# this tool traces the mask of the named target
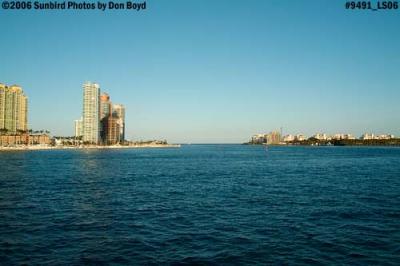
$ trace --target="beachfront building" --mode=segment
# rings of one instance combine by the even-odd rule
[[[375,135],[374,134],[366,133],[362,135],[360,139],[365,140],[371,140],[375,139]]]
[[[83,92],[83,108],[82,129],[83,143],[88,144],[94,144],[113,145],[119,143],[123,143],[125,138],[125,107],[120,104],[112,104],[109,94],[105,93],[100,93],[100,86],[95,83],[88,82],[83,85],[84,94]],[[75,136],[79,136],[79,119],[75,123]]]
[[[95,144],[99,144],[100,140],[100,116],[99,118],[100,112],[100,86],[96,83],[86,82],[83,86],[83,141],[87,143]]]
[[[41,133],[39,134],[35,134],[21,133],[23,134],[4,135],[0,135],[0,146],[8,146],[29,145],[47,145],[51,144],[51,140],[48,134]]]
[[[112,114],[112,104],[110,100],[110,96],[106,93],[101,93],[100,98],[100,132],[101,142],[106,145],[107,139],[107,121],[108,117]]]
[[[5,103],[6,87],[5,85],[0,83],[0,130],[3,129],[5,129]]]
[[[105,140],[105,144],[108,145],[113,145],[117,144],[121,142],[120,135],[120,125],[118,121],[119,119],[115,117],[114,118],[111,114],[106,118],[104,118],[104,122],[105,136],[106,136]]]
[[[28,131],[27,117],[28,109],[28,100],[20,86],[14,85],[9,87],[4,84],[0,84],[0,130],[2,134],[15,134]]]
[[[344,139],[350,140],[354,140],[357,138],[355,137],[351,134],[345,134]]]
[[[253,135],[250,142],[253,144],[261,144],[265,143],[265,134],[255,134],[257,135]]]
[[[83,118],[78,119],[80,120],[75,120],[74,123],[74,134],[76,138],[79,138],[83,136]]]
[[[277,131],[273,131],[266,135],[267,144],[271,144],[273,145],[280,144],[281,140],[281,134]]]
[[[331,138],[334,140],[355,140],[356,138],[351,134],[343,134],[339,133],[341,134],[334,134]]]
[[[295,136],[295,140],[298,141],[305,141],[307,139],[305,135],[299,134]]]
[[[115,104],[114,106],[113,104],[112,113],[113,117],[117,119],[117,122],[119,126],[119,140],[120,142],[124,142],[125,138],[125,107],[121,104]]]
[[[328,138],[327,134],[323,133],[318,133],[316,134],[312,137],[318,140],[328,140]]]
[[[377,135],[377,139],[384,140],[388,140],[396,138],[393,136],[395,135],[387,134],[383,134],[378,136]]]
[[[121,104],[112,104],[110,97],[107,93],[102,93],[100,97],[100,134],[102,143],[108,145],[113,145],[119,143],[123,143],[125,136],[125,107]]]
[[[107,117],[111,114],[112,110],[112,103],[111,103],[109,94],[105,93],[101,93],[100,98],[100,120]]]
[[[255,144],[268,144],[275,145],[280,144],[281,140],[281,135],[279,132],[275,131],[274,131],[267,134],[259,134],[253,135],[251,140],[250,143]]]
[[[386,134],[376,135],[368,133],[366,133],[362,135],[360,139],[363,140],[387,140],[394,139],[395,137],[394,135],[390,134]]]
[[[295,140],[295,136],[289,134],[289,135],[284,136],[283,139],[284,142],[291,142]]]

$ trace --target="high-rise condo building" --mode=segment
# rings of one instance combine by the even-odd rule
[[[3,132],[14,134],[18,132],[26,131],[28,130],[27,119],[28,104],[28,100],[23,91],[21,87],[14,85],[9,87],[3,84],[0,84],[0,130],[5,131]]]
[[[124,142],[125,140],[125,107],[121,104],[116,104],[114,105],[113,106],[113,116],[118,119],[117,121],[119,125],[120,133],[120,138],[119,136],[120,142]]]
[[[108,117],[112,110],[112,104],[110,100],[110,96],[106,93],[101,93],[100,98],[100,120],[101,120],[106,117]]]
[[[107,133],[108,131],[106,127],[107,127],[107,120],[110,115],[111,115],[112,111],[112,104],[110,100],[110,96],[106,93],[101,93],[100,98],[100,132],[101,142],[103,143],[107,143],[106,138],[107,140]]]
[[[280,143],[281,139],[281,137],[280,132],[276,131],[275,131],[268,133],[266,138],[267,142],[265,143],[275,145]]]
[[[82,131],[83,141],[87,143],[113,145],[119,143],[123,143],[125,138],[125,107],[120,104],[113,105],[108,94],[106,93],[100,93],[100,86],[95,83],[88,82],[83,85],[83,116],[82,120],[75,120],[75,136],[80,136],[80,123],[82,126]]]
[[[100,87],[97,83],[86,82],[83,86],[83,141],[88,142],[92,144],[98,144],[100,139],[100,121],[99,117],[100,113]]]
[[[75,120],[74,123],[75,127],[74,133],[75,131],[75,137],[82,137],[83,135],[83,118],[82,118],[78,120]]]
[[[109,116],[103,119],[104,127],[105,131],[105,136],[104,143],[108,145],[112,145],[117,144],[121,142],[120,137],[120,126],[118,122],[119,119],[114,117],[110,114]]]
[[[0,83],[0,130],[4,130],[5,128],[5,103],[6,91],[6,87],[5,85]]]

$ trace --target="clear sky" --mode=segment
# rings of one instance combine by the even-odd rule
[[[109,93],[113,102],[125,104],[127,111],[127,139],[166,138],[169,142],[220,143],[244,142],[254,134],[283,128],[284,133],[311,135],[316,132],[361,134],[367,132],[400,134],[400,11],[345,10],[343,0],[287,1],[278,0],[242,1],[200,1],[149,0],[145,11],[4,11],[0,10],[0,83],[21,85],[29,98],[29,126],[34,129],[49,129],[53,135],[73,135],[73,121],[82,115],[82,85],[86,80],[100,83],[101,90]]]

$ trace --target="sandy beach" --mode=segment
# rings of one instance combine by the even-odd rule
[[[14,151],[37,150],[54,150],[77,149],[126,149],[149,148],[178,148],[182,145],[178,144],[144,144],[142,145],[134,145],[124,146],[120,145],[104,146],[55,146],[33,145],[26,146],[6,147],[0,147],[0,152],[3,151]]]

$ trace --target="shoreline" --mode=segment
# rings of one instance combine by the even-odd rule
[[[182,146],[179,144],[147,144],[143,145],[139,145],[121,146],[120,145],[116,146],[40,146],[40,145],[12,147],[0,147],[0,152],[3,151],[25,151],[48,150],[84,150],[91,149],[89,150],[102,149],[127,149],[150,148],[179,148]]]
[[[247,142],[242,144],[247,145],[257,145],[280,146],[349,146],[353,147],[358,146],[396,146],[400,146],[400,138],[393,138],[391,139],[370,139],[366,140],[358,139],[353,139],[331,140],[324,140],[310,139],[302,141],[293,141],[284,143],[284,142],[274,144],[258,143]]]

